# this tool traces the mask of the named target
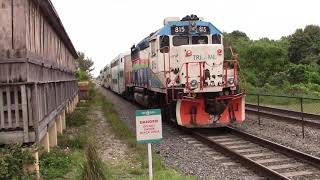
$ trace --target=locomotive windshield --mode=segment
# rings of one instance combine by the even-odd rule
[[[217,35],[212,35],[212,44],[221,44],[221,35],[215,34]]]
[[[176,46],[186,45],[193,44],[208,44],[208,37],[206,36],[192,36],[191,39],[191,43],[189,37],[187,36],[174,36],[173,39],[173,45]]]
[[[192,39],[192,44],[208,44],[208,37],[206,36],[193,36]]]
[[[188,45],[189,43],[189,37],[187,36],[174,36],[173,39],[173,45],[175,46]]]

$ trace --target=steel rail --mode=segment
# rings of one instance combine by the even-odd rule
[[[280,152],[287,155],[288,156],[293,157],[302,161],[310,164],[320,169],[320,158],[313,156],[297,150],[290,148],[263,138],[244,132],[231,127],[225,127],[227,131],[228,131],[237,136],[243,137],[243,138],[255,143],[273,150],[277,152]]]
[[[304,125],[311,127],[315,127],[320,128],[320,115],[307,113],[303,113],[295,111],[281,109],[263,106],[254,105],[250,104],[246,104],[246,112],[252,113],[257,115],[261,115],[265,117],[269,117],[270,118],[288,122],[288,123],[292,123],[296,124],[300,123],[304,123]],[[302,116],[305,120],[300,120]],[[313,120],[306,120],[305,118],[308,118]]]
[[[274,112],[281,113],[285,114],[299,117],[303,116],[304,118],[308,118],[316,120],[319,120],[320,122],[320,114],[315,114],[303,112],[302,114],[302,112],[290,110],[277,108],[266,106],[261,106],[261,105],[259,106],[261,110],[271,111]],[[258,107],[258,105],[250,104],[246,104],[246,107],[253,108],[257,109]]]
[[[258,163],[251,159],[229,148],[225,145],[219,143],[214,140],[210,139],[209,136],[194,129],[180,128],[181,129],[189,134],[196,139],[212,148],[213,148],[230,157],[236,160],[244,166],[254,170],[258,174],[262,176],[266,177],[270,179],[283,180],[289,180],[290,178],[283,175],[273,170],[262,164]],[[230,127],[224,127],[223,130],[243,139],[251,142],[260,146],[282,154],[286,155],[291,158],[300,160],[300,161],[313,166],[320,169],[320,158],[298,151],[270,141],[256,136],[251,134],[240,131]]]
[[[267,167],[262,165],[262,164],[257,163],[254,161],[244,156],[237,152],[232,150],[221,144],[215,142],[204,135],[200,133],[196,132],[192,132],[192,136],[202,142],[206,144],[210,147],[216,149],[224,154],[226,154],[234,159],[239,160],[240,163],[245,166],[256,171],[258,174],[272,179],[281,180],[290,180],[290,179],[278,173],[277,172],[267,168]]]

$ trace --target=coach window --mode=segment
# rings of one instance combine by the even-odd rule
[[[221,44],[221,35],[217,34],[213,35],[212,36],[212,44]]]
[[[206,36],[193,36],[192,39],[192,44],[208,44],[208,37]]]
[[[173,39],[173,45],[175,46],[188,45],[189,43],[189,37],[187,36],[174,36]]]
[[[166,35],[160,36],[159,42],[160,40],[160,52],[163,53],[168,53],[169,51],[169,44],[170,46],[169,40],[169,36]]]

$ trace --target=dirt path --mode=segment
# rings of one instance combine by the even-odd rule
[[[131,155],[130,150],[126,143],[123,142],[116,137],[115,136],[105,117],[104,116],[100,106],[96,106],[90,114],[90,119],[96,122],[94,124],[95,139],[97,147],[97,150],[102,160],[106,163],[114,167],[118,166],[124,162],[128,165],[130,165],[133,169],[135,165],[130,162],[134,161],[132,156]]]

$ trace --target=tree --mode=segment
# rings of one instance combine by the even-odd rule
[[[236,31],[232,31],[230,34],[231,37],[235,39],[240,39],[241,38],[247,40],[249,40],[249,38],[246,34],[246,33],[243,32],[238,30],[234,30]]]
[[[86,72],[89,73],[93,70],[95,69],[91,67],[95,64],[94,63],[91,58],[84,56],[86,55],[82,52],[78,52],[78,54],[79,58],[76,60],[78,68],[81,70]]]
[[[92,77],[90,73],[90,72],[95,69],[93,68],[92,67],[94,63],[91,58],[84,56],[86,55],[82,52],[78,52],[78,54],[79,58],[76,61],[76,62],[78,69],[76,73],[76,78],[81,81],[85,80],[89,80]]]
[[[307,57],[312,56],[317,58],[312,58],[317,62],[315,63],[320,63],[320,27],[315,25],[309,25],[302,29],[297,29],[295,33],[288,37],[289,43],[288,54],[290,61],[297,64],[302,62],[306,63],[310,63],[310,58]]]

